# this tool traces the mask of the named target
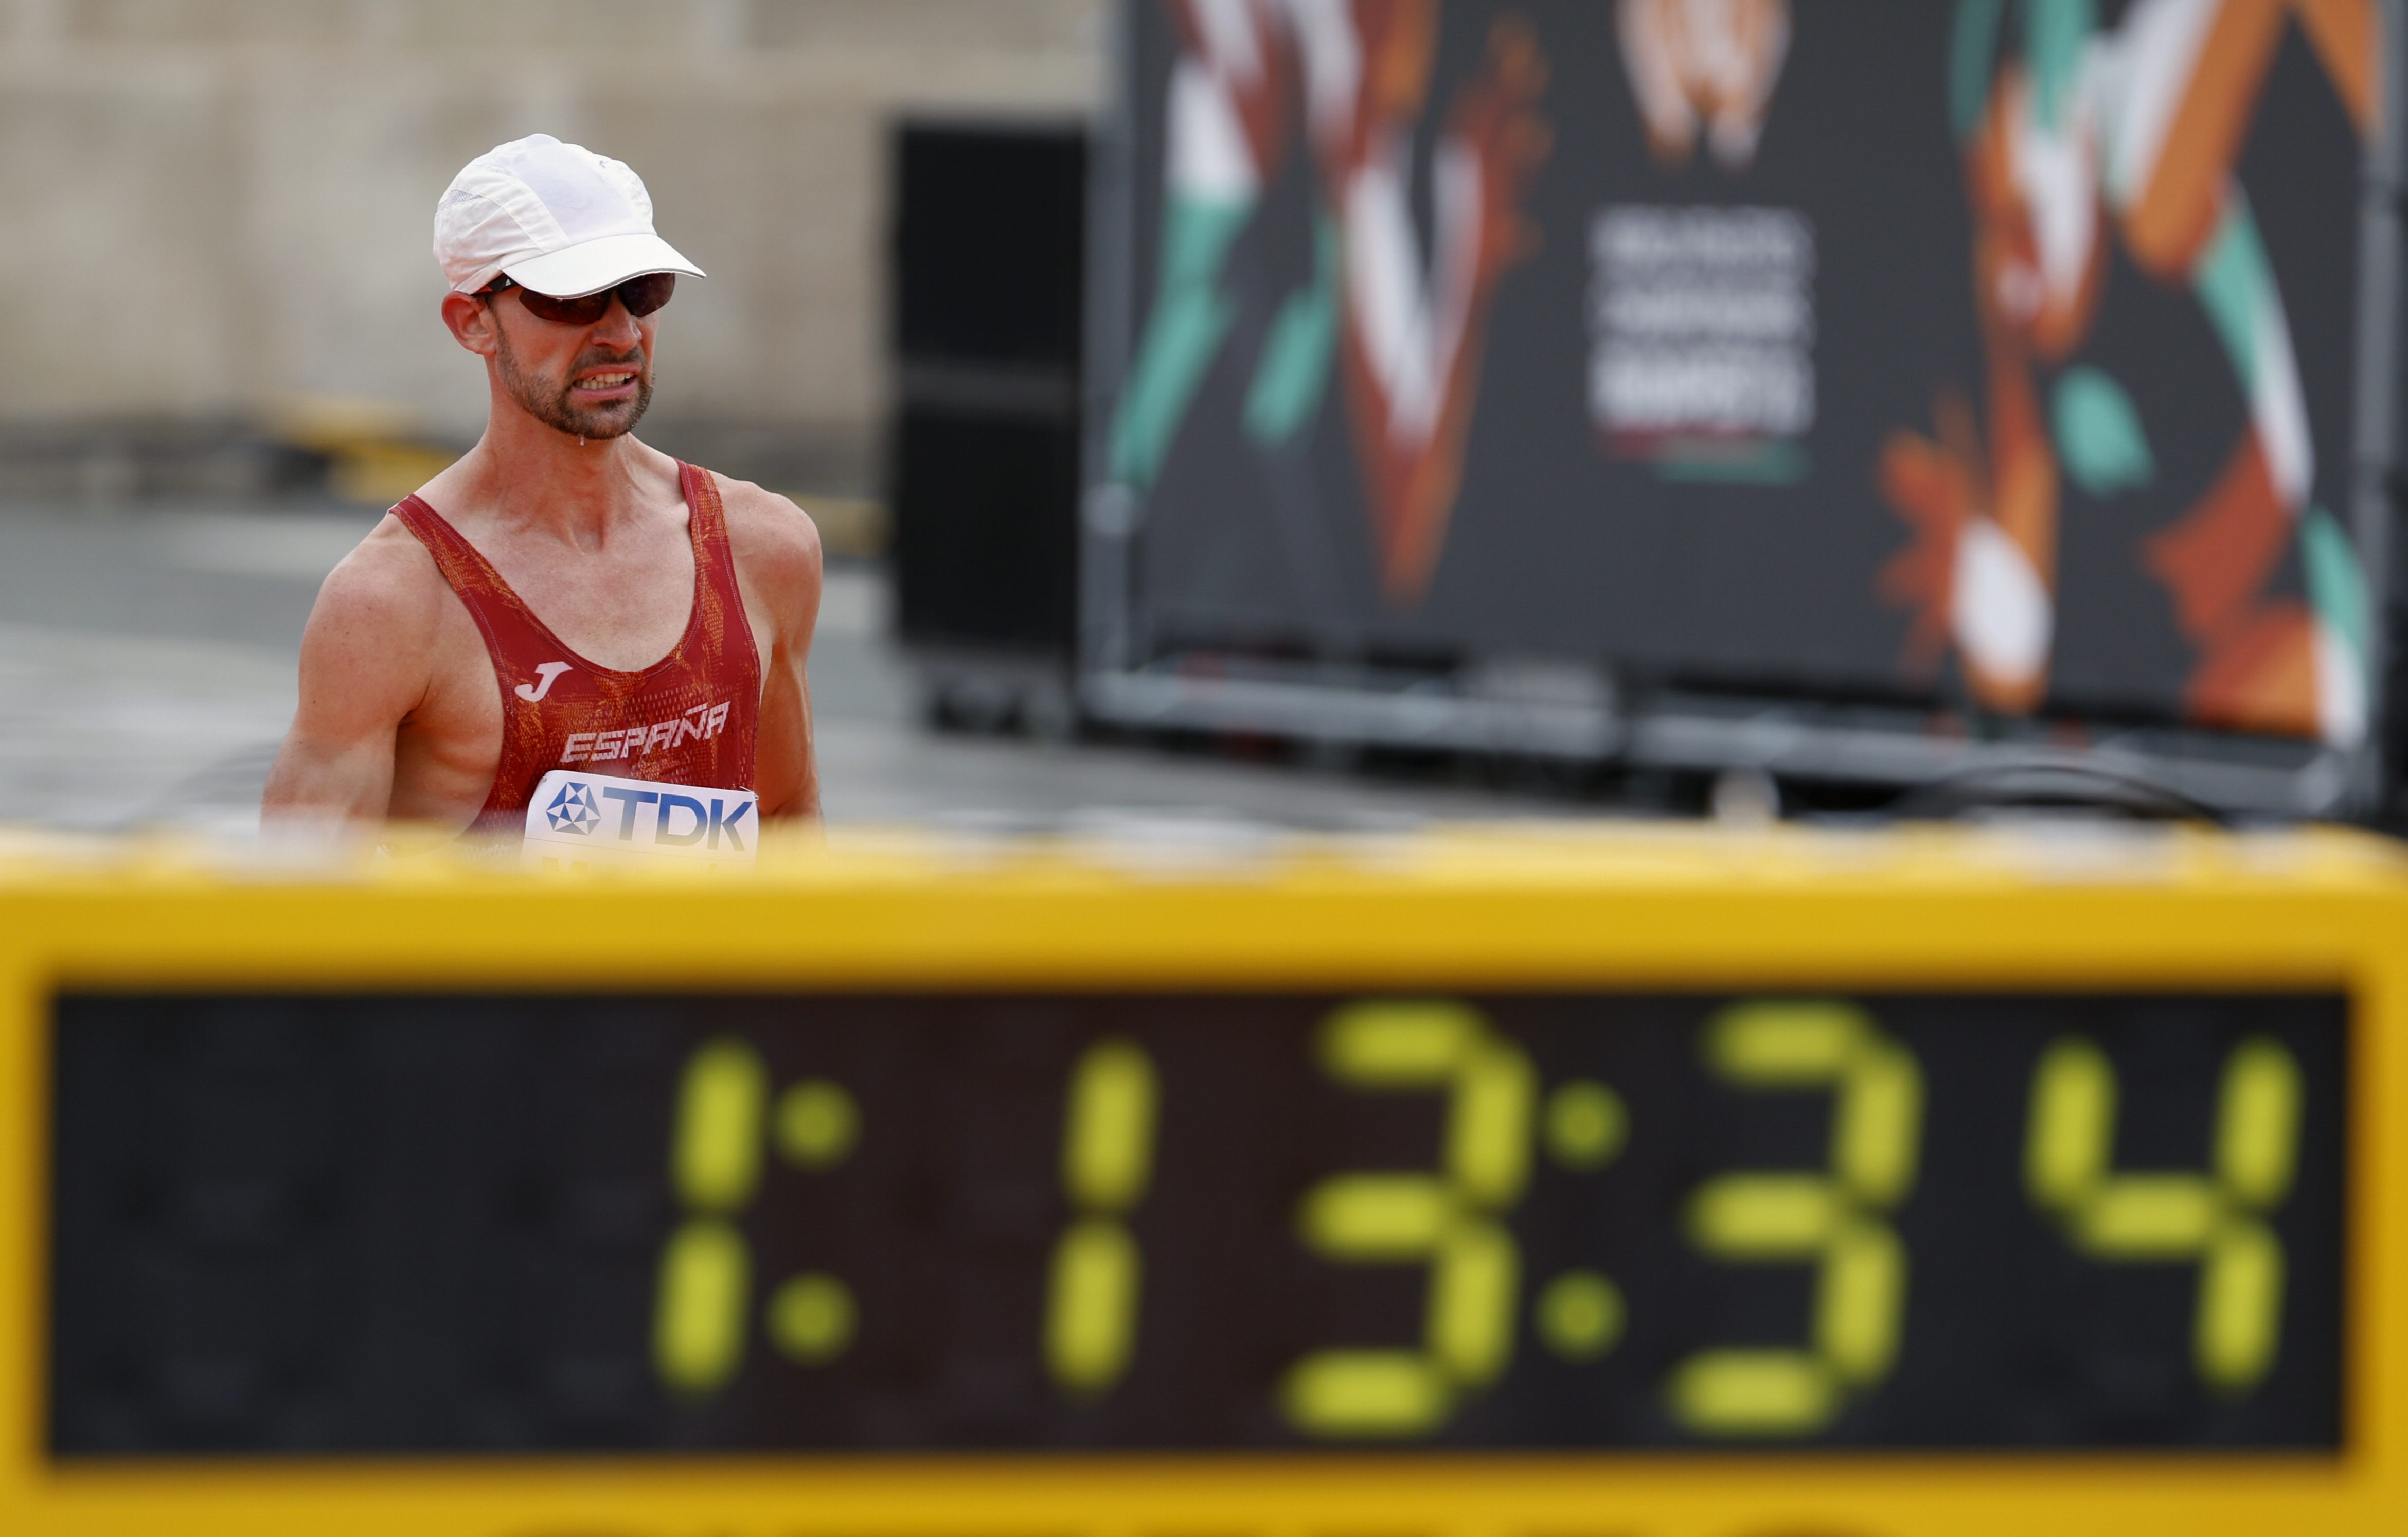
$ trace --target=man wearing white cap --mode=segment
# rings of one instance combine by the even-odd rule
[[[644,184],[625,165],[542,134],[499,146],[461,171],[436,210],[435,253],[451,286],[441,314],[459,345],[485,360],[491,403],[485,434],[470,452],[398,506],[326,580],[304,634],[298,712],[268,782],[265,813],[280,820],[408,819],[498,835],[552,828],[679,843],[747,844],[746,817],[810,816],[818,812],[805,665],[821,595],[821,550],[813,524],[787,499],[668,457],[630,436],[651,400],[658,317],[681,276],[704,274],[654,233]]]

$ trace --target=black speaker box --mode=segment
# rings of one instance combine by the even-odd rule
[[[902,124],[896,134],[894,244],[894,345],[898,356],[909,361],[1076,370],[1080,365],[1086,162],[1084,131],[1077,126],[925,122]]]
[[[1075,423],[905,403],[895,423],[895,520],[892,555],[899,629],[908,641],[958,648],[990,646],[1070,654],[1076,639],[1076,511],[1080,492],[1079,436]]]
[[[1071,655],[1075,647],[1086,145],[1083,129],[1057,124],[904,123],[896,134],[892,339],[897,396],[889,439],[894,569],[900,630],[907,641],[960,652],[987,648]]]

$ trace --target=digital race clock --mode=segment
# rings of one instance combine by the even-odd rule
[[[1031,847],[969,864],[909,849],[773,859],[756,879],[566,882],[406,872],[264,883],[152,869],[22,875],[1,892],[15,1126],[0,1223],[22,1236],[0,1301],[16,1313],[0,1520],[9,1530],[157,1530],[207,1519],[246,1530],[641,1534],[935,1531],[1707,1533],[2025,1530],[2110,1516],[2190,1531],[2367,1531],[2408,1513],[2399,1033],[2408,967],[2408,885],[2386,846],[2340,838],[2048,840],[1783,836],[1749,842],[1631,834],[1553,851],[1504,840],[1306,847],[1179,873]]]
[[[1985,993],[1695,998],[1587,994],[609,998],[68,996],[56,1008],[50,1444],[53,1456],[742,1449],[1823,1446],[2340,1448],[2344,1006],[2338,995]]]

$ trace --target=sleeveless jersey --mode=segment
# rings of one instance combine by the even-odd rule
[[[431,507],[413,495],[391,510],[423,545],[482,633],[496,673],[503,711],[502,749],[494,782],[471,831],[487,834],[521,831],[533,786],[550,769],[587,763],[598,773],[710,788],[752,789],[761,685],[760,660],[739,596],[721,499],[708,471],[680,464],[695,566],[695,587],[688,626],[667,655],[641,671],[620,671],[592,664],[559,639],[480,553]]]

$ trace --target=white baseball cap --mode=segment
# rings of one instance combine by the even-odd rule
[[[639,177],[624,164],[540,133],[497,146],[462,168],[437,204],[433,251],[454,293],[477,293],[500,274],[541,294],[571,299],[601,292],[637,276],[663,271],[704,277],[698,267],[653,233],[652,202]]]

